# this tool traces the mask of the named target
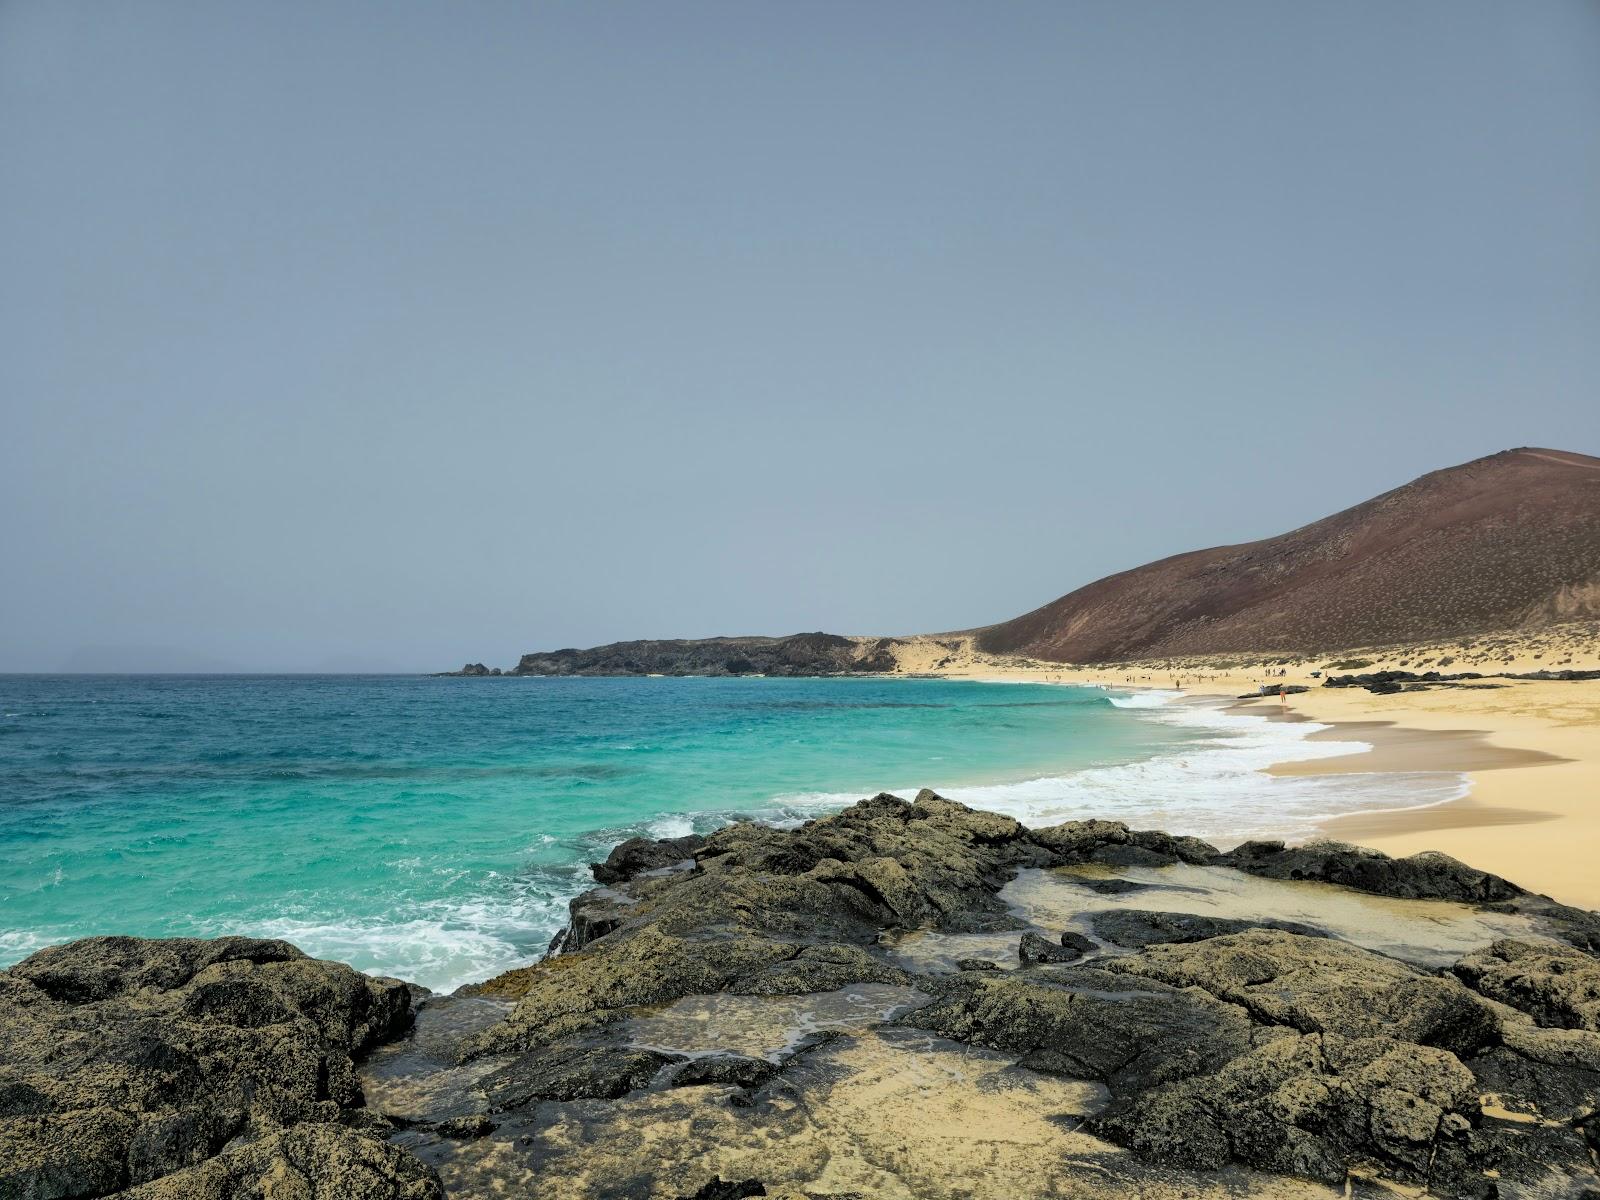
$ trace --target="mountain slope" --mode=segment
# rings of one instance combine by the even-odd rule
[[[1270,650],[1310,654],[1346,647],[1438,638],[1600,615],[1600,459],[1562,451],[1520,447],[1439,471],[1303,528],[1262,541],[1189,552],[1099,580],[1027,614],[977,632],[981,650],[1066,662],[1106,662],[1171,655]]]

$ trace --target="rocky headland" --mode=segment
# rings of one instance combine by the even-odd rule
[[[517,665],[503,674],[517,676],[736,676],[745,675],[808,676],[891,672],[897,667],[893,638],[857,638],[818,632],[776,637],[745,636],[696,639],[635,640],[582,649],[573,648],[522,655]],[[459,676],[501,676],[500,668],[487,668],[481,663],[468,663],[460,670],[441,674]]]
[[[608,857],[546,958],[445,998],[307,957],[280,941],[96,938],[42,951],[0,975],[0,1197],[419,1199],[443,1196],[636,1197],[1306,1196],[1589,1197],[1600,1195],[1600,920],[1436,853],[1397,859],[1344,844],[1247,843],[1226,853],[1195,839],[1092,820],[1035,829],[922,792],[913,803],[882,795],[789,831],[741,822],[704,837],[623,843]]]

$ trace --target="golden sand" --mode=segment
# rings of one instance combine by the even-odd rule
[[[1336,728],[1313,736],[1368,742],[1374,750],[1357,756],[1284,764],[1273,770],[1286,774],[1449,769],[1468,773],[1472,791],[1461,801],[1399,812],[1349,815],[1329,821],[1322,831],[1329,838],[1367,845],[1397,856],[1436,849],[1566,903],[1600,909],[1600,871],[1593,860],[1600,845],[1600,681],[1515,681],[1490,678],[1469,686],[1375,695],[1359,688],[1322,688],[1326,675],[1382,670],[1511,672],[1600,668],[1600,622],[1590,621],[1420,645],[1359,648],[1322,656],[1256,655],[1212,656],[1085,667],[984,656],[965,634],[913,639],[899,654],[901,671],[978,678],[1017,679],[1110,686],[1176,687],[1190,694],[1238,697],[1278,683],[1309,687],[1305,694],[1245,700],[1246,711],[1327,722]]]

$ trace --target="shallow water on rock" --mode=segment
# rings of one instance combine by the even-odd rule
[[[436,1121],[484,1110],[485,1103],[473,1085],[506,1061],[497,1057],[456,1065],[457,1051],[462,1039],[505,1018],[513,1006],[508,1002],[473,997],[438,997],[430,999],[419,1011],[410,1036],[378,1049],[360,1066],[359,1077],[369,1110],[407,1121]]]
[[[1226,868],[1179,864],[1162,867],[1112,867],[1092,865],[1022,871],[1000,894],[1019,917],[1048,932],[1069,929],[1094,937],[1089,918],[1100,911],[1138,909],[1212,917],[1293,922],[1316,927],[1354,944],[1431,970],[1449,966],[1462,956],[1499,938],[1537,935],[1534,923],[1525,916],[1480,911],[1471,905],[1441,900],[1407,900],[1373,895],[1326,883],[1267,879]],[[1113,880],[1138,887],[1112,894],[1094,890]]]
[[[1022,930],[976,933],[948,933],[931,930],[912,930],[884,937],[875,948],[881,956],[894,965],[913,972],[948,972],[957,970],[962,960],[972,959],[990,962],[1003,969],[1019,967],[1018,945]]]
[[[826,1032],[859,1033],[929,1001],[929,997],[916,989],[880,984],[858,984],[832,992],[773,996],[715,994],[685,997],[626,1021],[623,1034],[632,1046],[693,1056],[722,1052],[778,1061],[810,1035]]]
[[[1499,938],[1538,936],[1537,925],[1526,916],[1481,911],[1471,905],[1441,900],[1405,900],[1367,894],[1331,884],[1259,878],[1232,869],[1181,864],[1162,867],[1118,867],[1091,865],[1023,871],[999,893],[1015,915],[1053,943],[1064,930],[1079,933],[1098,943],[1105,954],[1124,954],[1132,951],[1096,936],[1092,917],[1103,912],[1133,910],[1289,923],[1314,927],[1352,943],[1429,970],[1450,966],[1465,954]],[[1009,970],[1019,966],[1018,946],[1023,930],[966,934],[916,929],[884,938],[875,949],[887,962],[917,972],[952,972],[963,959],[980,959]]]

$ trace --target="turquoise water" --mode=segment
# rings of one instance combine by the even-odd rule
[[[1101,690],[918,679],[423,679],[404,677],[0,677],[0,966],[49,943],[98,932],[155,935],[242,933],[287,937],[308,951],[444,989],[534,958],[564,921],[566,901],[589,882],[586,866],[624,836],[707,830],[735,815],[798,820],[879,790],[1001,788],[1166,757],[1215,733],[1119,710]]]

